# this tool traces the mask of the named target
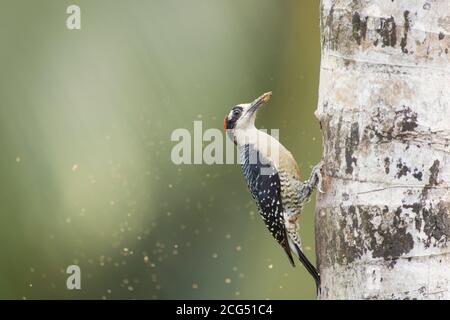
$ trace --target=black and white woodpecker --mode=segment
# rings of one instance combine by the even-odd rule
[[[315,267],[302,252],[300,238],[298,232],[298,219],[301,213],[303,205],[308,202],[315,187],[321,184],[321,163],[314,167],[309,180],[304,182],[300,181],[300,170],[292,155],[278,140],[255,127],[256,114],[260,107],[271,99],[272,91],[264,94],[251,103],[236,105],[224,119],[224,128],[237,147],[242,170],[251,193],[257,204],[259,212],[272,235],[285,251],[291,264],[295,266],[292,252],[297,255],[301,262],[314,279],[318,289],[320,284],[320,276]]]

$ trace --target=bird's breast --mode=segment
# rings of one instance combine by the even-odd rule
[[[300,181],[294,176],[287,172],[283,170],[279,170],[278,174],[280,178],[280,190],[284,211],[288,214],[286,215],[292,216],[297,215],[301,213],[301,207],[299,201],[299,187]]]

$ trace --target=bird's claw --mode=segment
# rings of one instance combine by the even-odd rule
[[[325,193],[322,188],[323,177],[322,176],[322,170],[324,163],[322,159],[316,166],[314,166],[312,170],[314,176],[315,175],[317,178],[317,189],[319,193]]]

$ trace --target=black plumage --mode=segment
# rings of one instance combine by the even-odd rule
[[[283,207],[281,195],[281,184],[279,175],[272,163],[254,148],[252,144],[248,144],[243,146],[241,167],[251,193],[257,204],[260,214],[264,221],[266,226],[272,235],[284,249],[292,265],[295,266],[288,240],[283,213]]]

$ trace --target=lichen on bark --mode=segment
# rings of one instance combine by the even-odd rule
[[[421,299],[450,298],[450,191],[450,91],[447,86],[450,81],[450,2],[443,0],[429,1],[407,0],[386,1],[380,0],[321,0],[321,28],[322,58],[318,108],[316,114],[321,123],[324,145],[324,193],[318,196],[316,214],[316,243],[318,264],[322,277],[320,299]]]

